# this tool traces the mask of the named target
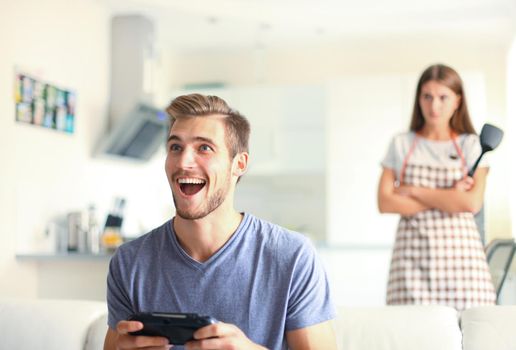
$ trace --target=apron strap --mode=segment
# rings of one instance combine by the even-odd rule
[[[414,150],[416,146],[418,141],[418,137],[417,133],[414,133],[414,138],[407,154],[404,159],[400,173],[400,178],[397,184],[395,185],[400,186],[403,182],[404,177],[406,168],[408,161]]]

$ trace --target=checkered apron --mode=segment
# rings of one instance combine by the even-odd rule
[[[402,216],[399,223],[391,263],[387,291],[387,304],[440,304],[454,307],[459,311],[470,307],[482,305],[491,305],[495,303],[495,294],[484,251],[472,213],[465,212],[452,214],[435,209],[430,209],[411,216]],[[417,135],[405,159],[399,181],[407,185],[431,188],[452,188],[455,181],[460,180],[468,173],[464,157],[454,137],[451,138],[462,161],[462,166],[454,167],[442,167],[417,165],[410,162],[410,157],[418,139]]]

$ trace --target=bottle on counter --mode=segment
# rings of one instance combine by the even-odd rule
[[[67,213],[67,237],[66,241],[67,245],[67,252],[79,252],[80,238],[82,237],[83,221],[83,213],[79,211],[76,211]]]
[[[114,207],[107,217],[103,233],[101,239],[101,243],[103,248],[107,251],[113,251],[124,242],[122,237],[121,230],[123,219],[123,213],[125,206],[125,198],[116,198]]]
[[[91,204],[88,209],[88,220],[87,241],[88,251],[92,254],[100,254],[100,227],[99,227],[96,215],[96,208],[94,204]]]

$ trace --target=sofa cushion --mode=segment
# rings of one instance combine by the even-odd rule
[[[461,350],[461,333],[458,322],[458,316],[455,309],[443,306],[412,306],[392,306],[365,308],[354,308],[342,307],[338,308],[338,316],[336,322],[336,330],[339,348],[343,350],[432,350]]]
[[[18,349],[73,350],[84,350],[90,328],[93,323],[107,313],[105,302],[68,300],[17,299],[0,299],[0,316],[1,344],[0,348],[14,350]]]
[[[516,349],[516,306],[511,306],[505,305],[503,306],[485,306],[468,309],[462,312],[460,321],[463,334],[464,350],[484,350],[488,349],[505,350],[512,350]]]

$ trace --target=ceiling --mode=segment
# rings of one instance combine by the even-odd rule
[[[430,1],[400,0],[316,0],[135,0],[97,0],[106,2],[114,15],[141,14],[150,17],[155,22],[157,40],[161,46],[182,50],[222,49],[245,47],[296,45],[309,45],[324,42],[337,42],[347,38],[395,35],[453,35],[474,40],[480,38],[503,44],[513,39],[516,33],[516,0],[434,0]]]

